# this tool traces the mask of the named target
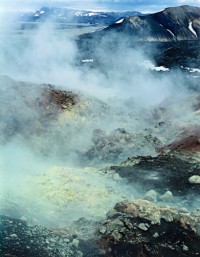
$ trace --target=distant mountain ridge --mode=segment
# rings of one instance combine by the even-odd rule
[[[143,16],[125,17],[120,22],[116,22],[108,27],[103,32],[108,35],[110,31],[116,32],[122,32],[128,35],[132,36],[132,39],[138,41],[149,41],[166,42],[188,40],[200,40],[200,8],[186,5],[183,6],[166,8],[165,10],[156,13]]]
[[[26,22],[41,22],[50,19],[56,22],[67,23],[79,23],[100,24],[104,24],[109,25],[113,23],[114,23],[121,18],[126,17],[138,15],[143,15],[139,12],[134,11],[120,12],[106,12],[98,11],[76,10],[72,9],[60,8],[42,7],[42,8],[31,13],[25,13],[21,15],[20,20]]]
[[[110,53],[114,55],[116,49],[121,49],[121,44],[129,48],[142,50],[157,66],[172,67],[182,67],[200,68],[200,7],[182,6],[179,7],[171,7],[159,12],[153,14],[149,14],[145,16],[139,16],[123,18],[108,27],[96,32],[80,35],[77,41],[78,47],[82,51],[83,59],[92,59],[96,61],[91,64],[95,65],[95,62],[99,64],[104,68],[109,60],[105,60],[98,56],[98,50],[100,46],[104,49],[104,56],[109,56]]]

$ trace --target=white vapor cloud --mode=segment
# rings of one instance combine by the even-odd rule
[[[68,111],[60,113],[58,120],[50,119],[49,123],[37,116],[34,111],[24,108],[21,98],[12,91],[5,90],[3,85],[0,92],[4,91],[6,102],[0,101],[0,106],[5,106],[5,110],[1,109],[1,115],[4,111],[5,122],[10,115],[10,124],[16,124],[21,136],[13,139],[6,147],[0,144],[0,178],[0,188],[5,190],[0,190],[0,197],[6,193],[10,194],[17,203],[31,210],[32,217],[50,219],[50,212],[54,210],[53,221],[60,221],[63,215],[68,222],[70,218],[69,213],[77,218],[85,216],[88,218],[88,212],[93,215],[103,215],[110,209],[111,205],[125,197],[130,198],[130,192],[133,196],[136,190],[134,185],[129,189],[124,182],[119,184],[108,177],[110,172],[106,175],[96,172],[90,172],[79,169],[76,155],[90,149],[92,132],[95,129],[101,129],[110,134],[113,129],[120,128],[132,133],[137,140],[137,134],[145,130],[145,136],[148,128],[156,133],[157,129],[152,118],[155,109],[163,104],[170,108],[167,126],[173,119],[186,121],[188,115],[192,121],[187,124],[194,122],[194,118],[182,103],[188,94],[187,89],[183,88],[184,82],[182,76],[177,73],[175,79],[166,75],[158,76],[144,66],[147,57],[142,49],[129,48],[127,43],[117,35],[110,35],[105,43],[99,44],[96,54],[102,64],[92,68],[82,65],[76,65],[81,61],[77,45],[67,30],[59,31],[52,22],[41,23],[38,29],[20,33],[16,32],[12,26],[8,27],[9,16],[2,21],[0,16],[0,26],[5,30],[0,39],[0,74],[8,76],[18,81],[27,81],[31,83],[41,83],[57,85],[59,89],[71,90],[74,92],[81,91],[82,103],[69,113]],[[44,2],[37,0],[33,1],[29,0],[1,0],[0,7],[3,12],[10,11],[21,11],[38,8],[45,5],[56,6],[81,6],[85,8],[95,5],[109,8],[126,6],[131,1],[87,1],[83,3],[76,1],[48,1]],[[134,140],[135,151],[127,149],[126,157],[142,153],[144,155],[151,155],[153,146],[146,146],[147,137],[144,144],[141,140],[137,146]],[[145,8],[151,10],[157,6],[155,1],[132,1],[130,9]],[[25,84],[29,90],[25,90],[24,101],[28,103],[29,96],[32,95],[28,87],[29,83]],[[10,88],[11,80],[3,76],[2,80]],[[162,5],[157,4],[159,9],[166,4],[171,5],[169,1],[162,1]],[[66,205],[66,195],[62,192],[69,192],[69,200]],[[114,42],[118,42],[117,47],[108,48]],[[68,181],[69,191],[63,180]],[[20,110],[19,115],[15,110],[15,106]],[[2,123],[0,129],[4,130],[4,123]],[[170,140],[175,136],[173,130]],[[72,165],[69,169],[64,165]],[[25,174],[32,175],[24,178]],[[89,205],[85,204],[88,198]],[[52,191],[55,196],[51,198]],[[60,188],[60,183],[65,186]],[[12,98],[15,100],[12,106]],[[9,112],[11,105],[12,113]],[[90,58],[89,54],[85,58]],[[38,85],[34,85],[35,90]],[[33,129],[30,124],[34,124]],[[44,159],[43,154],[47,154]],[[46,209],[46,204],[50,205]]]

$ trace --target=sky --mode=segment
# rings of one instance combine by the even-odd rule
[[[84,1],[76,0],[0,0],[0,13],[7,12],[20,12],[36,10],[42,6],[65,7],[69,7],[80,9],[86,9],[109,10],[121,11],[130,10],[134,10],[144,12],[151,12],[158,11],[170,6],[176,6],[185,4],[190,5],[200,6],[200,0],[160,0],[162,1],[156,0],[88,0]]]

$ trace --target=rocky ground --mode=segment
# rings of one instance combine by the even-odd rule
[[[74,106],[78,104],[79,100],[77,95],[73,93],[59,90],[55,90],[51,85],[39,85],[36,88],[35,85],[30,83],[17,82],[5,76],[1,76],[0,80],[1,86],[1,120],[0,124],[1,134],[9,138],[19,133],[25,133],[26,127],[31,128],[33,133],[40,133],[43,129],[47,123],[51,123],[53,120],[57,119],[58,115],[61,111],[66,109],[71,110]],[[28,86],[29,95],[26,91]]]
[[[136,201],[118,203],[108,215],[108,220],[104,222],[100,229],[102,236],[100,240],[101,244],[107,251],[107,256],[185,256],[199,256],[199,236],[198,227],[192,227],[198,225],[199,219],[198,213],[189,214],[186,210],[179,210],[165,206],[158,206],[143,200]]]
[[[105,221],[96,223],[81,219],[73,224],[69,228],[57,229],[47,229],[27,222],[23,220],[18,220],[3,216],[0,216],[1,227],[0,238],[1,238],[0,245],[1,256],[19,257],[28,256],[40,256],[49,257],[54,256],[58,257],[63,256],[89,256],[93,257],[118,256],[127,256],[125,257],[139,256],[199,256],[200,250],[199,246],[200,234],[199,222],[200,218],[200,210],[190,213],[185,209],[178,209],[167,206],[159,206],[145,200],[138,200],[136,201],[129,201],[121,202],[115,205],[114,209],[109,212]]]
[[[181,200],[178,205],[182,202],[186,206],[192,206],[193,200],[198,207],[199,205],[198,198],[200,187],[200,183],[199,148],[199,127],[193,129],[189,128],[179,135],[179,138],[175,140],[170,144],[157,149],[159,154],[155,157],[149,156],[144,156],[130,157],[119,165],[108,168],[115,171],[122,177],[126,177],[132,183],[142,185],[144,191],[147,191],[146,199],[153,201],[171,201],[173,196],[178,196]]]
[[[82,34],[85,29],[72,33],[82,35],[74,39],[73,47],[59,37],[46,33],[50,29],[45,27],[39,34],[24,30],[20,39],[12,34],[8,37],[8,41],[12,41],[11,48],[7,40],[1,44],[5,71],[19,78],[29,78],[35,81],[61,81],[62,85],[41,84],[18,81],[0,74],[0,257],[178,257],[187,257],[200,256],[200,100],[200,55],[199,46],[200,25],[199,8],[183,6],[176,8],[168,8],[156,14],[122,19],[109,27],[89,34]],[[85,92],[76,91],[73,87],[82,88]],[[59,54],[54,55],[54,49],[59,49]],[[43,54],[44,44],[47,48]],[[95,16],[87,16],[91,20]]]
[[[165,257],[180,256],[200,256],[200,227],[199,229],[200,213],[199,209],[200,172],[199,111],[199,94],[195,88],[184,102],[183,114],[187,114],[187,120],[173,119],[173,105],[169,100],[150,110],[139,109],[131,112],[125,117],[124,112],[120,110],[117,114],[118,119],[116,123],[121,126],[108,128],[99,125],[111,121],[115,121],[115,113],[112,108],[112,102],[104,102],[85,95],[79,92],[66,91],[51,85],[34,85],[15,81],[7,77],[1,77],[1,108],[0,115],[1,143],[4,147],[15,138],[20,137],[34,154],[38,153],[45,158],[50,155],[62,157],[61,160],[54,159],[36,175],[37,166],[32,165],[38,160],[29,163],[35,169],[32,174],[29,167],[22,176],[17,175],[8,193],[0,192],[0,256],[5,257],[80,257],[106,257],[161,256]],[[127,125],[130,121],[140,124],[141,120],[148,125],[139,131],[135,128]],[[72,160],[72,154],[77,166],[64,162],[67,158]],[[75,130],[77,134],[74,141],[72,134]],[[83,144],[79,145],[83,138],[88,139]],[[25,94],[28,86],[29,94]],[[188,127],[188,120],[192,122]],[[17,162],[23,162],[20,158]],[[96,110],[99,114],[97,119]]]
[[[25,257],[29,256],[32,257],[39,256],[43,257],[52,256],[70,256],[68,257],[77,256],[82,256],[82,253],[78,251],[78,240],[74,238],[64,229],[60,231],[53,230],[40,227],[33,224],[30,224],[22,220],[18,220],[3,216],[1,216],[0,221],[1,227],[0,238],[1,236],[0,247],[0,252],[1,256],[8,256],[12,257],[17,256]]]

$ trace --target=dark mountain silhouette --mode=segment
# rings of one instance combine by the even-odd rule
[[[171,41],[194,40],[199,40],[200,36],[200,8],[184,5],[185,6],[167,8],[164,10],[156,13],[143,16],[126,17],[104,29],[103,33],[107,34],[110,32],[122,32],[128,35],[132,36],[132,39],[138,41],[144,41],[167,42]]]

